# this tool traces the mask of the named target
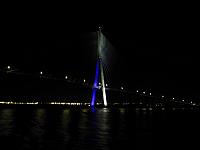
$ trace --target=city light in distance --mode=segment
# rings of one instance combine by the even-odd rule
[[[122,90],[125,88],[121,87],[121,91]]]
[[[65,76],[65,79],[68,79],[68,76]]]
[[[7,66],[7,69],[11,69],[11,67],[9,66]]]
[[[36,102],[19,102],[5,101],[0,101],[0,104],[35,104],[33,105],[38,104],[40,103]]]
[[[108,84],[106,84],[106,87],[108,87]]]
[[[85,83],[86,81],[84,78],[83,82]]]
[[[41,71],[40,74],[41,75],[44,73]]]
[[[81,103],[67,102],[50,102],[46,104],[48,104],[53,105],[51,104],[56,105],[81,105],[90,106],[90,103]],[[40,103],[38,102],[19,102],[5,101],[0,101],[0,104],[25,104],[23,105],[28,104],[36,105]],[[98,103],[99,105],[102,103]]]

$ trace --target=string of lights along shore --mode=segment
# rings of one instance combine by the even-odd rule
[[[108,106],[107,95],[107,91],[114,91],[124,93],[134,94],[139,95],[145,97],[149,97],[157,99],[161,99],[164,102],[168,101],[173,102],[175,102],[183,104],[187,104],[195,106],[199,106],[200,105],[191,99],[193,98],[174,97],[168,96],[161,94],[155,94],[150,90],[139,89],[135,91],[131,91],[126,88],[126,86],[119,85],[118,88],[113,88],[112,85],[108,84],[109,83],[105,81],[105,71],[106,62],[104,62],[104,54],[105,56],[104,50],[107,49],[105,43],[108,42],[102,32],[102,28],[103,27],[99,26],[97,32],[96,30],[97,38],[97,46],[96,51],[97,55],[96,62],[96,69],[94,73],[94,80],[93,84],[90,84],[86,78],[84,78],[80,81],[76,80],[77,81],[73,80],[70,79],[74,78],[69,75],[65,74],[63,74],[63,78],[54,77],[52,74],[48,74],[43,70],[41,70],[37,73],[27,73],[24,71],[14,66],[9,65],[4,67],[5,68],[0,69],[0,73],[1,72],[8,74],[24,75],[32,77],[37,77],[42,79],[57,80],[74,84],[78,84],[86,87],[91,89],[92,90],[91,101],[87,103],[78,103],[70,102],[72,103],[66,102],[67,103],[61,102],[49,102],[48,104],[72,105],[86,105],[94,107],[95,105],[99,105],[101,103],[96,103],[97,91],[100,90],[102,94],[102,104],[106,107]],[[27,103],[7,101],[1,101],[0,99],[0,104],[38,104],[38,102],[27,102]],[[130,104],[126,102],[125,102],[124,104]]]

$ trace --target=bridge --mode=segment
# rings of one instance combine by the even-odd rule
[[[141,89],[136,90],[134,91],[130,90],[123,86],[116,88],[112,87],[106,83],[105,78],[105,69],[104,54],[106,39],[102,32],[102,28],[100,26],[96,32],[97,36],[97,48],[96,69],[94,73],[94,79],[93,83],[89,83],[86,79],[82,79],[78,81],[76,80],[71,80],[69,76],[64,74],[62,78],[54,77],[41,70],[40,72],[34,73],[28,73],[15,67],[9,65],[4,67],[0,69],[1,77],[10,78],[16,77],[25,78],[28,80],[32,78],[53,82],[67,83],[67,85],[72,87],[77,86],[81,94],[74,97],[72,96],[42,96],[44,97],[38,96],[7,96],[9,95],[0,96],[0,104],[34,104],[32,105],[41,104],[48,104],[67,105],[72,106],[70,105],[81,106],[105,106],[103,107],[112,106],[124,106],[147,107],[164,107],[168,106],[172,107],[176,106],[177,107],[198,107],[199,103],[193,100],[184,98],[175,97],[171,97],[166,95],[160,94],[154,94],[153,92]],[[88,94],[83,95],[84,92]],[[79,99],[85,99],[84,101]]]

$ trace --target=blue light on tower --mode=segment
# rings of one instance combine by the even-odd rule
[[[98,39],[97,56],[97,60],[96,71],[94,84],[92,92],[92,95],[91,106],[94,106],[95,105],[96,93],[97,90],[100,85],[98,85],[99,74],[102,76],[100,76],[101,78],[101,85],[102,85],[101,87],[103,96],[103,100],[104,106],[107,106],[106,91],[104,79],[104,74],[102,61],[102,57],[103,55],[102,50],[105,45],[104,40],[104,38],[101,32],[101,27],[99,27],[99,31],[97,33],[98,37],[97,41]]]
[[[98,85],[99,71],[99,62],[97,59],[96,69],[95,78],[93,87],[92,94],[91,106],[94,106],[95,104],[96,96],[96,92],[98,87],[97,83]]]

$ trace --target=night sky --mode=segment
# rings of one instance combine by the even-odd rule
[[[198,53],[199,47],[197,35],[197,21],[192,13],[181,13],[178,11],[168,12],[170,11],[162,12],[158,11],[144,12],[138,12],[131,10],[127,12],[113,10],[96,16],[90,12],[82,14],[82,10],[74,12],[70,11],[68,12],[63,10],[56,13],[44,12],[39,13],[22,11],[23,12],[7,12],[2,19],[3,25],[1,29],[2,33],[0,63],[1,68],[7,65],[13,66],[28,72],[36,72],[42,70],[54,75],[67,74],[80,78],[86,78],[90,80],[94,73],[95,69],[95,53],[94,49],[95,45],[95,31],[100,23],[103,27],[103,33],[114,47],[113,54],[114,63],[111,65],[112,69],[111,76],[112,80],[111,83],[114,87],[122,85],[130,89],[151,89],[152,91],[164,93],[171,95],[195,96],[199,96],[199,86],[200,81],[199,76],[199,66],[200,62]]]

